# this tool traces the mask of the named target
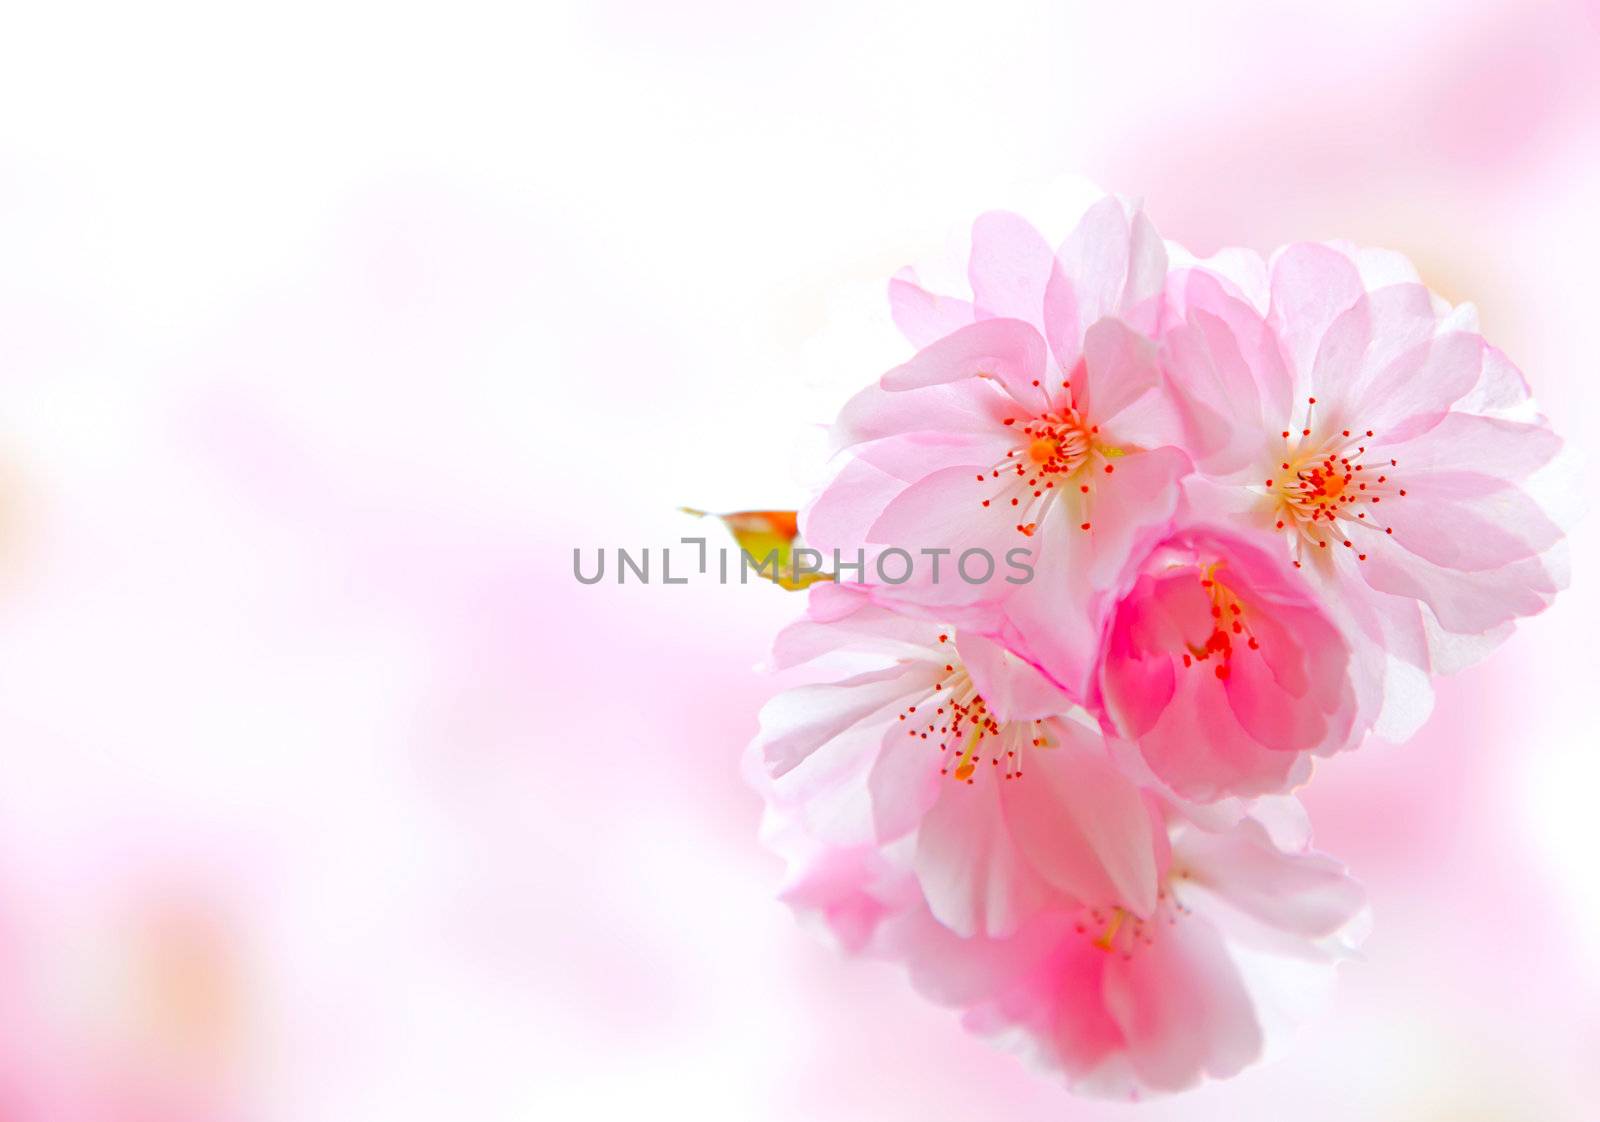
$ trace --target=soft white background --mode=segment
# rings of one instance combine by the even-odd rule
[[[1440,292],[1479,303],[1487,333],[1524,367],[1557,427],[1582,448],[1597,430],[1600,16],[1584,3],[857,4],[618,1],[586,4],[11,5],[0,30],[0,1105],[18,1120],[682,1118],[859,1120],[1128,1118],[1128,1109],[1080,1103],[964,1034],[885,966],[840,961],[771,901],[778,870],[753,838],[759,806],[738,780],[738,757],[766,687],[752,668],[795,602],[772,588],[577,586],[572,547],[661,545],[702,529],[673,508],[791,507],[801,500],[810,425],[900,353],[875,302],[890,270],[931,255],[983,208],[1025,204],[1050,222],[1074,173],[1145,201],[1159,227],[1197,250],[1334,236],[1406,250]],[[1600,1089],[1600,891],[1593,708],[1596,532],[1591,519],[1574,534],[1574,588],[1485,663],[1449,682],[1423,735],[1324,766],[1309,798],[1321,840],[1370,884],[1378,929],[1332,1007],[1283,1057],[1228,1084],[1141,1111],[1158,1119],[1591,1119]]]

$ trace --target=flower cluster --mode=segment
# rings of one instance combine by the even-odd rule
[[[1139,210],[1108,198],[1093,206],[1058,250],[1014,214],[985,214],[972,229],[969,297],[931,293],[907,270],[890,281],[892,315],[917,352],[846,404],[832,431],[835,466],[800,518],[806,543],[826,554],[1027,549],[1033,580],[822,583],[776,643],[773,664],[810,675],[764,708],[750,768],[768,803],[767,838],[791,863],[786,898],[849,948],[904,961],[919,989],[1084,1092],[1131,1099],[1235,1074],[1260,1055],[1289,970],[1323,976],[1359,942],[1364,895],[1336,861],[1313,851],[1294,789],[1311,777],[1313,759],[1357,747],[1370,733],[1401,740],[1428,714],[1431,676],[1485,650],[1557,593],[1559,531],[1529,482],[1560,448],[1514,366],[1479,335],[1473,309],[1441,301],[1399,255],[1336,244],[1292,244],[1267,259],[1235,249],[1198,261],[1162,239]]]

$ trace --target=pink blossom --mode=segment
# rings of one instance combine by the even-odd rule
[[[1022,584],[921,579],[873,589],[878,600],[1000,635],[1074,691],[1088,685],[1104,593],[1133,552],[1160,534],[1177,501],[1176,481],[1190,465],[1175,443],[1181,433],[1148,334],[1156,330],[1166,266],[1165,248],[1144,215],[1108,198],[1090,209],[1057,253],[1022,218],[1001,212],[983,216],[974,225],[970,263],[972,300],[933,295],[904,272],[889,287],[896,320],[921,351],[846,404],[833,431],[843,462],[803,517],[807,541],[825,551],[894,546],[908,550],[985,550],[998,558],[1019,547],[1034,559],[1036,579]]]
[[[1146,910],[1155,903],[1157,852],[1149,801],[1116,764],[1099,730],[1047,678],[988,639],[893,613],[846,589],[823,585],[814,591],[809,615],[778,636],[775,659],[780,668],[848,655],[874,660],[871,669],[781,692],[762,710],[760,734],[752,746],[754,768],[770,802],[824,844],[845,847],[890,843],[916,834],[911,867],[934,917],[958,934],[1008,935],[1058,891],[1095,904],[1129,901]]]
[[[1189,449],[1202,473],[1232,491],[1220,501],[1243,526],[1280,537],[1293,561],[1317,581],[1334,611],[1388,684],[1386,733],[1403,736],[1426,713],[1426,670],[1450,668],[1464,650],[1481,650],[1506,634],[1515,618],[1543,610],[1564,582],[1556,551],[1563,533],[1528,488],[1528,479],[1555,456],[1561,443],[1535,409],[1519,371],[1480,336],[1471,306],[1451,307],[1429,292],[1399,255],[1301,243],[1283,249],[1267,264],[1242,252],[1174,274],[1168,290],[1174,318],[1164,331],[1163,362],[1179,395]]]
[[[916,988],[931,999],[962,1011],[964,1024],[1065,1079],[1074,1091],[1127,1100],[1183,1090],[1206,1078],[1230,1077],[1261,1056],[1267,1036],[1300,1011],[1288,1008],[1284,979],[1297,976],[1296,994],[1313,991],[1334,962],[1350,956],[1364,931],[1363,893],[1335,861],[1311,851],[1296,802],[1283,799],[1221,832],[1208,831],[1169,813],[1170,845],[1162,848],[1159,886],[1151,907],[1088,906],[1060,892],[1008,936],[960,936],[939,922],[918,895],[901,847],[843,849],[819,848],[777,816],[768,822],[769,841],[791,858],[786,898],[801,916],[816,921],[850,949],[906,962]]]
[[[1138,563],[1111,618],[1098,681],[1105,709],[1118,734],[1136,741],[1153,772],[1183,798],[1204,800],[1284,791],[1309,777],[1311,753],[1326,754],[1351,745],[1366,731],[1357,702],[1350,647],[1308,583],[1265,541],[1259,544],[1242,533],[1196,520],[1187,507],[1175,531]]]
[[[920,351],[849,402],[834,429],[839,467],[803,516],[808,539],[821,550],[937,552],[1005,554],[1024,542],[1034,579],[1021,584],[923,580],[813,589],[806,617],[778,637],[778,669],[812,675],[764,708],[752,769],[768,801],[767,839],[791,860],[787,900],[849,948],[903,960],[920,990],[1083,1091],[1132,1099],[1234,1074],[1259,1056],[1293,969],[1321,972],[1355,945],[1362,893],[1335,862],[1314,853],[1292,789],[1310,778],[1313,758],[1356,746],[1372,729],[1399,738],[1426,716],[1429,675],[1492,643],[1557,592],[1561,532],[1537,495],[1559,446],[1514,367],[1479,336],[1473,311],[1435,298],[1398,255],[1314,245],[1291,246],[1268,261],[1238,250],[1168,272],[1167,251],[1143,216],[1110,199],[1092,208],[1059,252],[1016,216],[988,214],[973,228],[972,300],[930,294],[907,272],[890,284],[895,319]]]

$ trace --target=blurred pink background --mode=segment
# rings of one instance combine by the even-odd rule
[[[773,901],[779,866],[755,841],[759,805],[737,764],[768,686],[753,668],[798,601],[770,587],[577,585],[572,547],[663,546],[708,529],[673,508],[794,507],[802,498],[812,426],[901,352],[877,303],[890,270],[929,256],[983,208],[1050,199],[1071,172],[1144,201],[1164,234],[1198,250],[1335,236],[1405,250],[1444,295],[1478,302],[1487,334],[1524,368],[1557,428],[1582,450],[1596,432],[1600,359],[1600,12],[1581,3],[1120,4],[864,5],[604,2],[536,5],[45,5],[10,13],[0,54],[0,947],[0,1118],[19,1120],[678,1118],[744,1120],[1125,1119],[1131,1110],[1075,1100],[963,1032],[887,966],[839,959]],[[1422,735],[1325,764],[1308,796],[1320,840],[1370,885],[1377,929],[1328,1010],[1283,1055],[1229,1083],[1137,1110],[1151,1119],[1591,1121],[1600,1111],[1600,772],[1593,713],[1596,527],[1591,518],[1573,536],[1574,588],[1484,663],[1445,683]]]

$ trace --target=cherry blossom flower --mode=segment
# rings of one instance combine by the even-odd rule
[[[1170,846],[1162,848],[1159,887],[1151,907],[1089,906],[1059,892],[1015,932],[1003,937],[959,935],[939,922],[921,898],[906,864],[907,846],[845,849],[819,847],[778,815],[767,822],[768,841],[791,859],[785,898],[801,916],[830,932],[847,949],[905,962],[917,989],[932,1000],[961,1010],[965,1025],[1064,1079],[1076,1092],[1128,1100],[1187,1089],[1206,1077],[1226,1079],[1261,1057],[1270,1034],[1279,1034],[1305,1012],[1293,999],[1315,994],[1335,963],[1352,956],[1365,932],[1364,893],[1336,862],[1311,850],[1297,802],[1277,799],[1223,832],[1206,831],[1175,814],[1169,815]]]
[[[1354,747],[1372,731],[1402,739],[1427,715],[1430,675],[1501,639],[1518,617],[1542,610],[1561,586],[1561,534],[1542,489],[1560,447],[1515,368],[1479,335],[1474,312],[1434,297],[1398,255],[1323,245],[1292,245],[1270,260],[1232,249],[1200,263],[1163,244],[1140,213],[1109,199],[1091,208],[1059,252],[1015,215],[987,214],[973,227],[970,299],[932,294],[908,271],[889,286],[894,318],[919,352],[847,403],[833,429],[837,468],[801,518],[809,543],[825,552],[944,556],[914,579],[814,587],[805,617],[778,636],[773,662],[783,673],[810,675],[764,708],[749,767],[768,804],[765,836],[790,862],[788,902],[850,949],[904,961],[918,989],[1083,1092],[1137,1099],[1232,1075],[1259,1057],[1289,994],[1354,950],[1365,918],[1361,892],[1335,861],[1315,853],[1292,789],[1309,779],[1314,758]],[[1029,582],[948,580],[968,550],[1008,554],[1021,543],[1032,569]]]
[[[1007,935],[1058,891],[1095,903],[1130,900],[1147,909],[1155,903],[1157,854],[1148,800],[1115,763],[1098,728],[1041,674],[990,640],[894,613],[847,589],[823,585],[814,591],[809,615],[778,636],[774,663],[787,668],[843,654],[872,657],[878,665],[838,679],[797,686],[776,696],[762,711],[760,734],[752,745],[753,767],[771,802],[824,842],[839,846],[878,844],[917,834],[911,865],[933,914],[957,934]]]
[[[1090,678],[1104,592],[1132,553],[1160,534],[1177,501],[1176,480],[1190,467],[1177,444],[1180,432],[1148,334],[1157,330],[1166,251],[1144,215],[1108,198],[1091,208],[1057,253],[1022,218],[1001,212],[984,216],[973,227],[971,262],[972,301],[929,294],[907,273],[890,284],[896,321],[921,351],[846,404],[833,431],[843,463],[804,514],[806,540],[826,552],[890,547],[961,555],[976,548],[998,557],[1020,547],[1034,558],[1035,578],[1025,583],[922,579],[872,590],[878,600],[1001,636],[1070,689],[1082,690]]]
[[[1516,618],[1542,611],[1565,581],[1557,549],[1563,532],[1527,488],[1528,478],[1556,456],[1561,443],[1535,409],[1519,371],[1480,336],[1471,306],[1451,307],[1429,292],[1399,255],[1302,243],[1281,250],[1269,265],[1242,252],[1175,273],[1168,288],[1173,317],[1166,326],[1162,356],[1185,418],[1186,444],[1202,473],[1232,491],[1221,501],[1242,523],[1281,538],[1294,563],[1318,581],[1341,622],[1388,677],[1386,735],[1405,736],[1427,712],[1426,670],[1452,668],[1464,650],[1482,651],[1506,634]]]
[[[1100,694],[1109,719],[1120,735],[1137,741],[1154,774],[1185,799],[1202,800],[1283,792],[1309,777],[1311,754],[1327,754],[1352,745],[1366,730],[1353,681],[1351,649],[1312,588],[1276,551],[1242,533],[1196,520],[1186,508],[1175,531],[1135,566],[1110,622],[1099,674]]]

